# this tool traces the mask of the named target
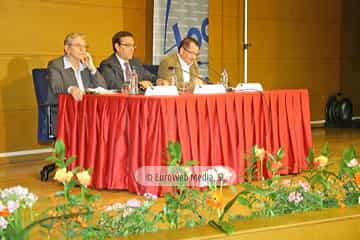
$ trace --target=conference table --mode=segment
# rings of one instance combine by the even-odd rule
[[[69,168],[79,166],[92,169],[92,187],[99,189],[111,189],[126,190],[140,194],[148,192],[160,195],[169,190],[169,187],[143,185],[135,180],[135,170],[145,166],[166,166],[166,149],[169,140],[177,141],[181,144],[183,160],[196,160],[200,166],[224,166],[232,168],[236,174],[236,182],[244,181],[245,170],[249,163],[245,160],[246,153],[250,153],[252,147],[256,144],[270,152],[275,152],[282,146],[285,154],[282,160],[282,174],[294,174],[300,172],[308,167],[305,159],[312,142],[308,91],[303,89],[293,89],[289,90],[272,90],[261,92],[229,92],[225,94],[184,94],[177,96],[153,96],[113,94],[105,95],[97,95],[89,94],[85,95],[82,101],[76,101],[68,94],[59,95],[58,129],[56,138],[64,140],[67,156],[78,156]]]

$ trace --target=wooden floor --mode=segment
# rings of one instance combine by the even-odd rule
[[[39,200],[35,207],[39,210],[46,208],[49,204],[49,195],[62,189],[63,186],[52,180],[45,182],[41,182],[39,179],[39,170],[48,163],[43,157],[33,156],[31,157],[24,157],[5,160],[0,159],[0,188],[18,185],[26,186],[33,192],[39,196]],[[317,154],[320,151],[322,146],[328,141],[331,153],[330,162],[337,162],[340,158],[342,152],[345,147],[351,144],[360,152],[360,129],[335,129],[313,128],[312,131],[314,147]],[[124,191],[99,191],[93,190],[94,193],[100,193],[101,195],[100,204],[109,204],[117,202],[124,202],[131,198],[142,198],[135,194]],[[156,204],[153,210],[159,210],[163,204],[163,200],[161,198]]]

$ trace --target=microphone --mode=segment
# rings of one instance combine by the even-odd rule
[[[211,67],[210,66],[208,62],[206,61],[199,61],[201,60],[197,61],[197,63],[199,66],[203,65],[207,65],[208,67],[208,71],[214,73],[218,78],[221,81],[223,74],[218,72],[217,70]],[[211,83],[215,83],[219,81],[212,82],[210,81],[210,77],[208,77],[208,82]]]

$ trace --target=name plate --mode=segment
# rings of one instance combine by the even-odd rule
[[[261,91],[262,93],[263,89],[263,88],[261,84],[259,83],[239,83],[234,90],[240,92],[244,91],[248,92],[253,91]]]
[[[206,84],[202,85],[197,85],[194,90],[193,93],[196,94],[215,94],[226,93],[226,91],[225,87],[221,84]]]
[[[153,87],[148,87],[145,92],[145,96],[178,96],[179,94],[177,89],[176,86],[151,86]]]

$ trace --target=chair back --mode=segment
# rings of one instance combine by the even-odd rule
[[[159,65],[148,65],[144,64],[144,66],[143,64],[144,68],[156,76],[157,76],[159,67]]]
[[[38,142],[51,142],[55,140],[55,134],[52,132],[50,111],[51,106],[48,102],[49,86],[47,76],[48,72],[47,69],[37,68],[32,70],[33,83],[37,100],[38,112]]]

